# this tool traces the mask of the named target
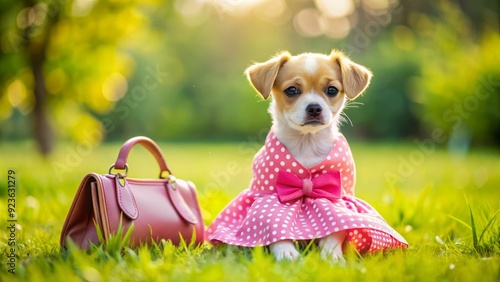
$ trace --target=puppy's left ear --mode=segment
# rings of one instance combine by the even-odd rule
[[[245,72],[248,79],[252,85],[261,95],[264,99],[268,98],[271,92],[273,85],[279,70],[283,64],[289,60],[291,56],[287,51],[281,53],[267,61],[262,63],[256,63],[248,68]]]
[[[370,82],[372,77],[372,73],[368,69],[361,65],[357,64],[353,62],[345,55],[340,51],[333,49],[330,56],[332,60],[336,61],[341,68],[342,80],[344,91],[349,99],[354,99],[362,93],[368,86]]]

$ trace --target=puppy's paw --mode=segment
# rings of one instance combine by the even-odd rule
[[[327,246],[322,248],[321,253],[322,258],[326,259],[330,259],[332,262],[340,264],[345,264],[346,262],[344,256],[343,257],[342,247],[338,245],[332,248],[329,245],[325,244]]]
[[[342,245],[345,238],[345,232],[340,232],[334,233],[328,236],[321,239],[319,243],[321,250],[321,256],[325,259],[330,259],[333,263],[344,264],[346,263],[344,256],[343,257]]]
[[[299,258],[300,254],[296,249],[292,241],[279,241],[275,243],[274,243],[269,246],[270,249],[277,261],[288,260],[293,261]]]

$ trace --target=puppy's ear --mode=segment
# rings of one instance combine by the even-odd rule
[[[340,51],[333,49],[330,55],[332,60],[337,62],[341,69],[343,88],[344,86],[344,91],[349,99],[354,99],[362,93],[366,89],[369,84],[372,77],[372,73],[365,67],[360,65],[353,62],[345,55]]]
[[[290,53],[285,51],[281,53],[267,61],[262,63],[256,63],[248,68],[245,73],[248,79],[252,85],[261,95],[264,99],[268,98],[270,94],[275,80],[279,70],[284,63],[288,61],[291,57]]]

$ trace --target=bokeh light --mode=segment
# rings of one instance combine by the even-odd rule
[[[323,31],[322,30],[321,19],[319,14],[316,9],[309,8],[301,11],[294,17],[294,26],[297,31],[300,34],[307,37],[313,37],[321,35]]]
[[[352,0],[315,0],[316,7],[320,10],[323,15],[329,18],[342,18],[347,16],[354,12],[355,8],[354,4]]]
[[[116,72],[107,77],[102,86],[102,92],[105,98],[110,101],[115,102],[123,98],[127,92],[128,86],[126,78],[121,74]]]

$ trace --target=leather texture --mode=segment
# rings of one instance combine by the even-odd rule
[[[158,241],[162,239],[171,240],[173,244],[179,244],[182,238],[186,243],[190,243],[195,232],[195,244],[203,243],[205,228],[197,198],[195,185],[191,182],[173,178],[175,182],[168,179],[136,179],[124,177],[118,174],[104,174],[90,173],[84,177],[78,189],[63,227],[61,235],[61,246],[65,247],[69,239],[82,249],[90,249],[91,243],[99,244],[96,228],[98,224],[106,242],[110,235],[116,233],[121,219],[125,232],[133,223],[134,228],[131,238],[131,245],[136,246],[143,243],[150,244],[153,240]],[[125,142],[121,149],[117,160],[126,160],[129,152],[133,145],[140,144],[147,148],[156,158],[162,170],[170,172],[167,167],[160,149],[151,139],[144,137],[136,137]]]

